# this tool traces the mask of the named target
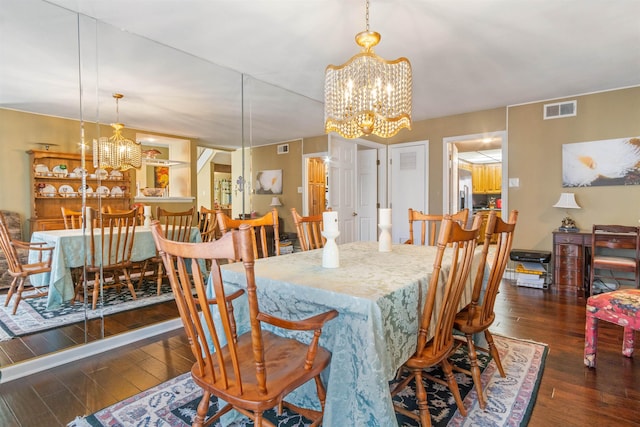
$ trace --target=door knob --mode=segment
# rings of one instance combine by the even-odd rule
[[[353,212],[352,215],[353,217],[354,215],[354,217],[358,215],[357,212]]]

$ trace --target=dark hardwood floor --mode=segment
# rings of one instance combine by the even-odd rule
[[[584,298],[535,289],[523,288],[504,282],[496,304],[497,319],[492,328],[494,333],[542,342],[549,344],[549,352],[535,407],[529,426],[627,426],[640,425],[640,365],[635,365],[635,360],[621,355],[622,328],[604,322],[600,322],[597,369],[588,369],[583,364],[584,326]],[[12,382],[0,386],[0,426],[48,426],[65,425],[77,416],[90,413],[149,388],[189,370],[193,359],[182,331],[178,330],[91,358]]]

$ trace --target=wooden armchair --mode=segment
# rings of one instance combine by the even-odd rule
[[[436,246],[436,238],[438,235],[438,229],[444,217],[439,214],[426,214],[409,208],[408,212],[409,216],[409,239],[404,243],[409,244],[414,244],[414,223],[420,224],[420,245],[425,246],[423,245]],[[456,213],[457,214],[450,215],[451,219],[463,227],[466,227],[467,219],[468,221],[469,210],[465,208]]]
[[[296,208],[291,208],[291,211],[302,251],[306,251],[314,249],[323,248],[324,246],[325,240],[321,233],[323,225],[323,216],[322,214],[303,217],[296,211]]]
[[[518,211],[512,211],[507,222],[497,217],[496,211],[490,211],[485,232],[485,243],[482,252],[482,260],[476,273],[471,303],[456,315],[453,327],[464,334],[470,363],[470,370],[454,367],[454,369],[464,372],[472,376],[477,393],[480,407],[484,409],[486,405],[486,400],[483,394],[481,379],[481,373],[477,361],[477,349],[490,353],[497,366],[501,376],[505,377],[499,354],[495,346],[489,328],[495,319],[494,306],[499,287],[511,252],[512,242],[518,215]],[[496,242],[493,258],[486,285],[484,281],[486,262],[492,236]],[[490,349],[477,347],[472,336],[477,333],[483,333]]]
[[[323,324],[339,315],[334,309],[303,320],[285,320],[260,311],[254,273],[255,250],[253,229],[248,225],[240,225],[239,230],[229,230],[217,241],[189,244],[165,239],[159,223],[154,221],[152,231],[158,249],[161,254],[191,348],[196,361],[190,372],[196,384],[205,390],[192,426],[204,426],[211,394],[227,403],[205,425],[213,424],[224,414],[234,409],[250,418],[256,427],[273,425],[262,417],[264,411],[277,407],[279,413],[284,405],[312,420],[315,427],[321,423],[323,412],[298,408],[283,401],[286,395],[311,379],[315,380],[318,396],[323,409],[326,393],[320,375],[330,361],[331,353],[319,345]],[[219,265],[227,259],[241,259],[245,266],[246,278],[246,294],[248,299],[250,330],[239,336],[231,301],[245,293],[244,289],[234,291],[224,288]],[[279,328],[301,331],[313,331],[308,345],[291,338],[285,338],[262,329],[263,322]],[[207,281],[205,272],[200,271],[201,259],[212,267]],[[220,321],[215,323],[212,311],[219,313]],[[192,270],[193,282],[189,278],[188,269]],[[214,298],[208,298],[207,288]],[[196,296],[192,295],[195,284]]]
[[[616,225],[593,225],[591,249],[592,248],[589,295],[594,295],[594,282],[600,279],[603,283],[610,282],[617,286],[621,282],[631,283],[636,288],[640,288],[640,227]]]
[[[475,217],[471,230],[464,229],[448,215],[443,219],[439,234],[436,255],[425,302],[419,323],[416,352],[403,365],[402,369],[408,370],[409,374],[393,388],[391,393],[393,397],[407,386],[411,380],[415,379],[419,416],[398,405],[393,405],[396,411],[417,421],[424,427],[431,425],[426,392],[423,382],[423,377],[449,387],[461,414],[467,416],[451,366],[447,359],[454,347],[453,324],[465,286],[467,286],[476,247],[481,218]],[[452,266],[447,275],[445,283],[440,284],[441,267],[445,249],[452,257]],[[424,372],[424,369],[440,364],[447,381],[432,376]],[[442,294],[440,307],[436,308],[436,296]],[[429,336],[430,329],[434,331],[433,336]],[[436,324],[431,324],[433,318]]]
[[[51,258],[54,247],[44,246],[44,242],[36,243],[23,242],[12,238],[4,215],[0,211],[0,245],[5,255],[7,262],[9,275],[13,278],[5,300],[5,307],[8,305],[13,295],[16,295],[12,313],[15,315],[19,304],[22,299],[46,296],[48,293],[48,283],[41,287],[32,287],[34,292],[24,296],[25,289],[24,285],[27,277],[37,274],[45,273],[51,271]],[[25,263],[20,260],[18,250],[36,251],[38,255],[37,261],[32,263]]]
[[[82,211],[77,211],[70,209],[61,206],[61,212],[64,222],[65,229],[81,229],[83,222],[83,215]]]
[[[119,290],[122,285],[120,279],[121,273],[125,278],[126,284],[133,298],[137,298],[130,276],[130,270],[132,266],[131,257],[137,221],[136,209],[123,213],[102,213],[98,220],[89,220],[89,235],[94,237],[89,239],[88,252],[86,267],[87,275],[94,274],[94,281],[87,280],[87,292],[92,286],[92,309],[96,308],[99,295],[102,289],[109,287],[115,287]],[[84,290],[84,277],[81,276],[75,288],[75,294],[72,302],[76,301]],[[91,209],[91,218],[97,218],[95,210]],[[107,283],[106,278],[108,274],[112,281]]]
[[[275,255],[280,255],[279,225],[278,212],[276,208],[273,208],[272,211],[259,218],[245,219],[232,219],[221,211],[216,212],[217,221],[220,228],[221,233],[225,233],[230,230],[239,229],[240,225],[246,224],[253,227],[254,238],[254,242],[255,258],[265,258],[269,256],[269,246],[267,238],[267,228],[273,228],[274,248]]]
[[[199,228],[201,236],[203,242],[207,242],[215,240],[219,231],[215,210],[208,209],[201,205],[199,212]]]
[[[175,241],[186,242],[190,242],[191,231],[194,215],[194,208],[192,207],[185,211],[171,211],[158,207],[156,211],[156,218],[164,228],[167,238]],[[140,286],[146,275],[149,270],[149,265],[153,266],[153,272],[155,278],[158,296],[162,293],[162,284],[164,276],[164,271],[162,259],[159,253],[156,256],[146,261],[142,269],[139,284]]]

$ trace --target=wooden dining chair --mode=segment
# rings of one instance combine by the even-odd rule
[[[221,233],[225,233],[230,230],[239,229],[240,225],[245,224],[249,225],[253,227],[254,239],[256,243],[254,246],[256,258],[265,258],[269,256],[269,243],[267,237],[267,228],[272,228],[274,244],[273,246],[275,255],[280,255],[279,223],[278,212],[276,208],[272,208],[270,212],[259,218],[243,219],[233,219],[221,211],[216,211],[217,220]]]
[[[485,243],[482,249],[482,260],[479,264],[476,274],[471,302],[455,316],[454,328],[464,334],[464,339],[458,342],[467,345],[470,370],[455,366],[453,368],[472,376],[477,393],[480,407],[484,409],[486,405],[481,379],[481,373],[477,361],[477,350],[490,353],[497,366],[501,376],[505,378],[505,373],[496,347],[489,329],[495,319],[494,306],[497,294],[509,259],[518,215],[518,211],[514,210],[510,213],[507,223],[497,216],[496,210],[490,212],[485,230]],[[472,336],[482,332],[488,344],[488,349],[478,346]],[[488,254],[490,246],[493,250],[491,265],[486,282],[484,280]],[[496,245],[488,245],[492,238],[496,241]]]
[[[64,223],[65,229],[81,229],[83,222],[83,215],[82,211],[77,211],[69,209],[62,206],[60,208]]]
[[[471,229],[464,229],[448,215],[444,215],[437,242],[437,251],[431,274],[425,301],[419,321],[416,351],[403,365],[402,369],[406,370],[410,373],[394,387],[391,393],[393,397],[400,392],[415,378],[415,393],[419,410],[419,416],[399,405],[393,404],[396,411],[417,421],[424,427],[431,426],[426,390],[423,381],[423,377],[449,388],[462,415],[466,417],[466,410],[463,404],[457,384],[452,372],[452,367],[447,359],[454,347],[453,324],[464,289],[469,283],[472,264],[475,252],[481,219],[475,216]],[[425,369],[439,364],[444,372],[446,381],[426,373]],[[452,258],[450,271],[442,271],[442,263],[445,252]],[[445,282],[440,283],[441,274],[446,276]]]
[[[640,227],[619,225],[593,225],[592,229],[591,244],[592,251],[589,284],[589,295],[594,295],[595,288],[594,284],[598,281],[604,284],[609,284],[614,290],[621,283],[629,283],[635,288],[640,288]]]
[[[322,214],[303,217],[297,212],[296,208],[291,208],[291,211],[294,223],[296,227],[298,238],[302,251],[307,251],[324,247],[325,239],[321,234],[323,223],[323,216]]]
[[[27,278],[32,275],[51,272],[51,266],[53,247],[45,246],[45,242],[26,242],[12,238],[7,221],[4,215],[0,211],[0,245],[5,255],[9,275],[13,278],[7,293],[4,306],[7,307],[14,294],[15,298],[12,312],[15,316],[18,307],[21,300],[31,298],[46,296],[48,293],[49,282],[42,286],[31,285],[34,287],[25,289],[25,283]],[[28,251],[37,253],[37,261],[33,262],[23,262],[18,251]],[[33,290],[32,293],[25,294],[25,292]]]
[[[404,243],[409,244],[414,244],[414,223],[420,225],[420,245],[425,246],[425,245],[434,246],[436,245],[436,239],[438,235],[438,229],[444,217],[442,214],[425,214],[420,211],[416,211],[410,208],[408,209],[409,223],[409,239]],[[456,213],[451,215],[451,219],[459,224],[463,227],[465,227],[468,220],[469,210],[465,208]]]
[[[89,239],[87,259],[86,263],[87,281],[81,276],[75,288],[75,293],[72,303],[79,299],[81,294],[85,291],[85,283],[87,294],[92,287],[92,309],[96,308],[100,292],[106,288],[115,287],[119,291],[122,286],[121,275],[124,276],[127,287],[133,298],[137,298],[130,276],[130,270],[132,266],[131,257],[137,221],[135,209],[122,213],[103,213],[99,214],[93,209],[89,209],[92,220],[88,220],[89,226],[89,235],[94,237]],[[88,279],[93,274],[93,280]]]
[[[156,213],[156,219],[160,222],[164,229],[166,238],[176,241],[185,242],[189,242],[190,240],[195,208],[193,207],[183,211],[171,211],[157,206]],[[146,261],[142,269],[142,273],[138,285],[140,286],[147,276],[150,270],[155,278],[157,296],[162,294],[162,285],[165,274],[162,259],[159,253],[155,253],[157,255]]]
[[[203,242],[207,242],[215,240],[218,237],[219,229],[216,216],[216,211],[201,206],[198,214],[199,218],[198,220],[200,233],[201,233],[201,238]]]
[[[103,213],[123,213],[127,212],[133,208],[136,212],[136,217],[137,225],[139,226],[143,225],[144,221],[144,204],[140,203],[137,203],[130,206],[130,209],[115,209],[110,205],[103,207]]]
[[[284,401],[285,396],[313,378],[323,410],[326,392],[319,374],[330,364],[331,353],[318,344],[324,324],[338,315],[336,310],[327,311],[304,320],[291,320],[278,318],[260,310],[254,273],[255,251],[252,227],[243,223],[238,230],[229,230],[217,241],[188,244],[165,239],[159,222],[155,221],[151,224],[153,236],[164,263],[186,333],[195,359],[191,372],[194,382],[204,390],[193,426],[204,426],[211,394],[227,403],[205,425],[212,424],[230,410],[234,409],[253,420],[255,427],[273,425],[262,417],[265,410],[276,408],[281,412],[282,406],[286,406],[312,420],[312,426],[320,425],[324,412],[298,408]],[[245,293],[245,289],[235,290],[225,287],[221,276],[220,265],[228,259],[243,260],[246,276],[246,295],[248,299],[250,330],[238,336],[235,316],[231,301]],[[262,324],[269,324],[276,328],[299,331],[309,331],[308,344],[264,330]],[[209,277],[201,270],[202,260],[211,266]],[[219,322],[214,321],[214,312],[219,314]]]

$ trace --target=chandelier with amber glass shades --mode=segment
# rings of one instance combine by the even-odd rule
[[[141,144],[124,137],[121,130],[124,129],[124,124],[119,123],[119,101],[124,95],[114,92],[113,97],[116,101],[116,123],[112,123],[111,126],[114,130],[112,137],[102,137],[94,141],[93,153],[94,167],[109,168],[123,171],[132,168],[140,168],[142,156]]]
[[[342,65],[328,65],[325,74],[325,131],[328,133],[333,131],[346,138],[353,138],[373,134],[385,138],[393,137],[402,128],[411,128],[412,92],[412,72],[409,60],[403,57],[390,61],[384,59],[375,54],[373,48],[381,39],[380,33],[369,31],[369,1],[366,0],[366,30],[357,34],[355,38],[357,44],[362,47],[361,52],[355,55]]]

